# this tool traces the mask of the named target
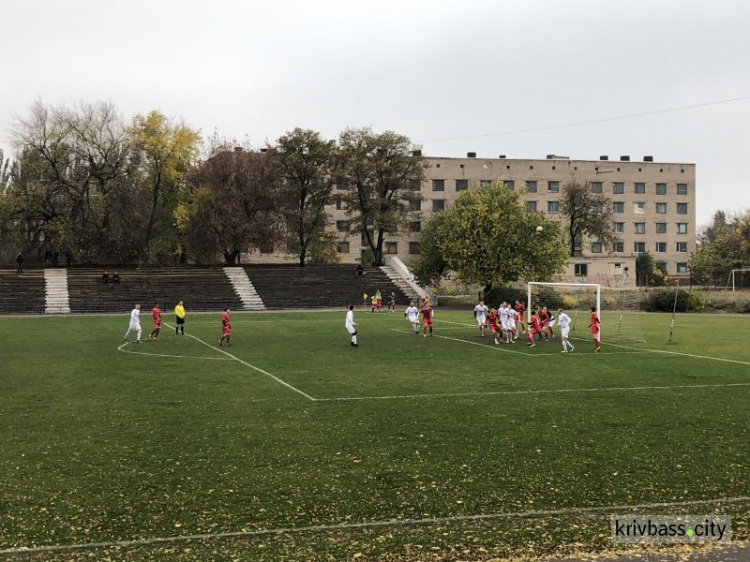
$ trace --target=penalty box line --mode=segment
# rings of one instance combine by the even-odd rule
[[[216,347],[193,335],[188,333],[187,335],[191,338],[208,347],[223,354],[247,367],[256,371],[272,379],[278,383],[306,398],[311,401],[317,401],[317,399],[288,383],[276,376],[237,357],[220,348]],[[170,325],[165,323],[168,327],[173,328]]]
[[[427,518],[393,519],[365,522],[343,523],[294,527],[283,527],[250,531],[241,531],[199,534],[115,541],[43,546],[0,550],[0,555],[30,554],[49,552],[61,552],[77,550],[89,550],[101,548],[134,547],[231,538],[246,538],[250,539],[275,535],[289,535],[345,531],[352,530],[443,524],[452,524],[465,522],[502,520],[507,519],[527,519],[562,516],[624,512],[643,509],[654,509],[750,502],[750,497],[730,497],[702,500],[649,503],[643,504],[564,508],[560,509],[465,515]]]

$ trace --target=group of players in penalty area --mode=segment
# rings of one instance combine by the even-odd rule
[[[474,316],[482,338],[486,337],[488,327],[496,344],[515,344],[521,333],[528,336],[528,347],[536,347],[537,338],[548,342],[555,340],[554,327],[558,323],[561,333],[562,353],[574,352],[575,348],[570,341],[569,337],[572,321],[563,309],[559,309],[557,317],[544,306],[538,307],[530,316],[528,330],[524,320],[525,305],[518,300],[512,308],[508,302],[504,302],[496,309],[487,307],[482,300],[474,307]],[[423,337],[433,336],[434,311],[429,297],[424,297],[419,309],[412,300],[404,313],[405,318],[411,323],[415,334],[420,335],[420,314],[423,320]],[[596,352],[600,351],[600,320],[596,307],[592,306],[589,326]],[[354,321],[354,306],[350,305],[347,313],[345,326],[351,337],[350,345],[357,348],[357,325]]]
[[[537,338],[549,342],[555,340],[554,325],[559,324],[561,334],[562,353],[574,352],[575,348],[570,341],[569,337],[572,321],[562,308],[557,310],[557,317],[543,305],[532,311],[529,321],[528,330],[524,320],[525,305],[518,300],[513,307],[505,301],[496,309],[487,307],[482,300],[474,307],[474,317],[482,337],[486,337],[487,327],[491,331],[495,344],[515,344],[519,336],[519,325],[521,329],[520,334],[527,335],[528,339],[527,347],[536,347]],[[589,328],[592,334],[596,353],[600,350],[600,321],[596,307],[591,307],[591,311]]]
[[[140,321],[140,311],[141,305],[136,303],[130,314],[130,320],[129,327],[124,336],[124,341],[128,343],[128,337],[131,332],[136,334],[136,338],[135,343],[141,344],[142,329]],[[222,313],[221,322],[222,335],[218,342],[221,347],[225,344],[231,347],[231,326],[229,318],[229,308],[225,307]],[[151,341],[159,341],[162,322],[161,316],[162,312],[157,301],[154,305],[151,311],[152,319],[154,327],[148,338]],[[183,301],[181,299],[174,308],[175,318],[175,335],[184,335],[186,312]]]

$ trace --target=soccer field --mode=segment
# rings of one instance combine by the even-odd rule
[[[356,312],[361,346],[350,348],[342,311],[234,314],[232,347],[219,349],[220,315],[189,315],[185,337],[166,327],[159,342],[122,344],[128,316],[0,318],[0,559],[21,560],[475,560],[498,556],[560,553],[611,548],[609,518],[612,513],[725,513],[734,516],[734,539],[747,539],[750,508],[750,349],[747,342],[749,317],[678,316],[674,345],[668,345],[669,315],[640,316],[646,343],[617,342],[607,334],[608,316],[603,315],[603,352],[596,354],[584,328],[574,330],[576,353],[561,355],[559,341],[536,345],[493,345],[491,338],[481,339],[470,312],[437,310],[434,338],[415,336],[402,314]],[[144,340],[151,329],[144,317]]]

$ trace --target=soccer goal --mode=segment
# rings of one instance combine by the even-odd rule
[[[736,269],[731,269],[726,286],[727,291],[731,287],[733,299],[736,303],[737,294],[737,290],[741,290],[750,287],[750,267],[744,267]]]
[[[588,337],[591,309],[593,305],[598,312],[601,324],[600,338],[605,333],[610,340],[615,339],[636,342],[645,340],[641,324],[640,304],[641,296],[637,289],[603,288],[600,284],[528,282],[527,287],[527,313],[529,319],[532,312],[541,307],[547,307],[556,317],[558,309],[563,309],[571,318],[571,337]]]

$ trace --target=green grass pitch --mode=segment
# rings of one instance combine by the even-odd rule
[[[14,560],[470,560],[505,555],[562,553],[611,547],[609,524],[611,512],[672,513],[725,513],[734,516],[734,537],[747,539],[750,504],[750,355],[747,317],[678,316],[674,345],[667,345],[669,315],[640,316],[647,343],[614,342],[607,334],[608,316],[603,316],[603,351],[596,355],[584,329],[574,330],[576,353],[561,355],[559,342],[508,346],[481,339],[470,312],[437,310],[434,338],[415,336],[402,314],[356,312],[361,347],[350,348],[342,312],[233,314],[233,347],[219,349],[220,315],[190,315],[184,338],[165,326],[160,341],[121,346],[128,316],[0,318],[0,558]],[[151,328],[144,313],[144,340]]]

